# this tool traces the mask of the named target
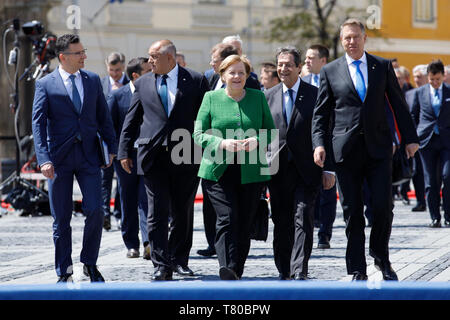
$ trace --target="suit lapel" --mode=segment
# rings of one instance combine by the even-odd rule
[[[58,90],[59,91],[64,92],[64,95],[66,99],[67,104],[71,106],[73,111],[77,114],[78,114],[73,103],[65,86],[62,78],[59,72],[58,67],[53,72],[53,78],[54,76],[56,86],[59,87]]]
[[[156,104],[158,104],[160,108],[160,110],[165,116],[168,119],[167,114],[163,105],[157,89],[157,81],[156,74],[154,74],[152,73],[149,78],[150,83],[149,87],[150,91],[150,96],[155,100]]]
[[[433,109],[431,101],[430,90],[429,84],[426,84],[425,88],[424,89],[421,94],[422,94],[421,99],[422,103],[422,107],[429,112],[436,118],[437,118]]]
[[[177,89],[173,106],[173,110],[174,109],[180,104],[179,102],[182,97],[183,93],[185,90],[187,83],[188,76],[187,78],[188,73],[185,69],[179,66],[177,84]]]
[[[381,69],[378,65],[377,61],[369,54],[366,52],[367,65],[368,83],[366,90],[366,96],[364,101],[366,100],[371,91],[371,88],[376,86],[370,85],[378,82],[377,77],[378,79],[378,70],[382,70]]]
[[[338,67],[338,73],[341,77],[344,82],[349,88],[354,95],[359,98],[359,96],[355,88],[352,80],[350,74],[348,66],[347,61],[344,54],[340,59]]]
[[[87,74],[81,70],[80,69],[80,74],[81,76],[84,93],[83,100],[80,112],[80,114],[83,112],[85,104],[86,106],[87,104],[87,98],[89,95],[89,82],[88,84],[89,79]]]

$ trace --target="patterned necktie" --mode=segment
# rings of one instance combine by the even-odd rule
[[[359,67],[359,66],[361,63],[361,61],[358,60],[354,61],[353,62],[353,63],[356,67],[356,79],[355,88],[362,102],[364,100],[366,93],[366,88],[365,84],[364,77]]]
[[[435,93],[432,100],[432,107],[437,118],[439,116],[441,104],[439,96],[438,89],[435,89]],[[437,123],[436,124],[434,127],[434,132],[437,134],[439,134],[438,126]]]
[[[81,100],[79,93],[75,84],[75,75],[71,74],[69,77],[72,83],[72,101],[75,107],[77,112],[80,114],[82,105]]]
[[[160,85],[158,93],[161,99],[161,101],[163,105],[167,115],[169,114],[168,105],[168,95],[167,82],[166,80],[168,76],[167,75],[163,75],[162,78],[161,85]]]
[[[293,91],[292,89],[288,89],[289,98],[287,103],[285,107],[286,115],[286,121],[289,126],[290,119],[292,114],[293,106]]]
[[[317,87],[319,87],[319,76],[320,75],[316,74],[314,76],[314,83],[313,85]]]

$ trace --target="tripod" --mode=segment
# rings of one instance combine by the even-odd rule
[[[18,64],[20,49],[20,45],[18,33],[19,31],[19,23],[15,18],[13,26],[15,33],[14,48],[11,50],[8,64],[15,66],[15,74],[13,90],[15,91],[11,95],[13,101],[11,107],[14,113],[14,125],[16,145],[16,170],[4,181],[0,185],[0,195],[5,188],[12,185],[13,189],[8,195],[5,201],[13,206],[13,208],[28,213],[34,214],[38,210],[44,205],[48,204],[49,199],[48,192],[34,185],[29,181],[21,177],[21,147],[22,143],[20,138],[19,123],[20,106],[19,95],[19,81],[23,79],[37,63],[35,62],[27,68],[22,76],[18,78]],[[23,139],[24,142],[29,142],[33,136],[28,136]],[[39,65],[39,78],[43,75],[41,65]],[[12,31],[10,27],[7,31]],[[5,38],[7,33],[4,34]],[[43,208],[45,212],[47,210]]]

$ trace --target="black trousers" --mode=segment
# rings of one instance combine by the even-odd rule
[[[214,209],[210,200],[206,189],[202,182],[203,203],[203,207],[202,209],[204,226],[205,232],[205,236],[209,247],[213,249],[215,245],[216,223],[216,215]]]
[[[174,165],[170,158],[170,153],[166,151],[161,151],[153,165],[149,171],[144,174],[144,181],[148,202],[148,225],[149,243],[151,247],[151,259],[155,268],[170,271],[174,265],[187,266],[189,257],[190,250],[192,246],[193,226],[193,212],[195,196],[198,188],[199,178],[196,176],[198,167],[193,168],[189,168],[185,165]],[[170,234],[169,231],[169,218],[170,220]]]
[[[216,228],[215,247],[220,267],[224,266],[234,270],[239,278],[243,274],[245,262],[247,258],[251,242],[250,235],[252,223],[259,201],[263,184],[257,183],[241,184],[241,178],[240,165],[236,164],[230,164],[218,182],[207,180],[202,180],[203,187],[206,191],[216,214]]]
[[[312,251],[313,241],[315,201],[319,190],[319,186],[308,186],[298,172],[293,162],[284,161],[280,161],[279,171],[274,175],[269,183],[269,188],[272,218],[274,224],[273,247],[275,264],[281,276],[288,277],[297,273],[302,273],[307,274],[308,270],[308,262]]]
[[[341,162],[336,164],[336,169],[340,198],[346,224],[347,247],[346,254],[346,262],[348,275],[358,271],[366,274],[367,266],[365,256],[365,229],[363,188],[364,178],[367,182],[367,186],[371,199],[370,206],[372,210],[373,222],[370,235],[369,250],[370,255],[383,261],[389,261],[388,245],[391,232],[393,218],[392,205],[392,157],[380,159],[374,159],[368,154],[364,139],[364,135],[360,135],[346,158]]]

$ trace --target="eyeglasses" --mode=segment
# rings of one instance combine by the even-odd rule
[[[84,49],[84,50],[76,52],[62,52],[62,54],[69,55],[76,55],[81,56],[86,54],[87,49]]]

